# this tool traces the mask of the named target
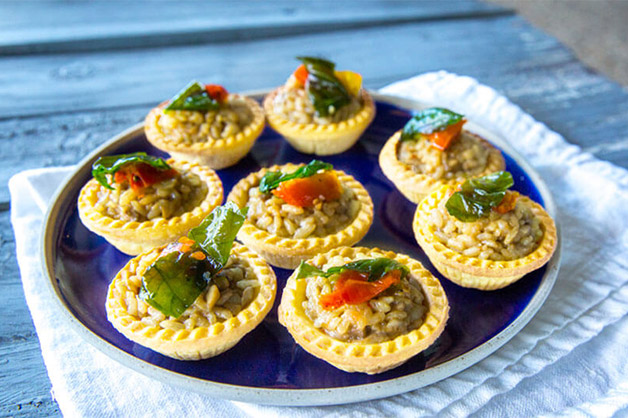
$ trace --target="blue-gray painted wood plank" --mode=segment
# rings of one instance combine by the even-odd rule
[[[516,17],[430,22],[302,35],[283,38],[122,51],[102,51],[93,53],[6,57],[0,60],[0,91],[5,100],[0,101],[0,118],[155,104],[170,97],[191,79],[198,78],[203,81],[224,84],[229,90],[238,91],[276,86],[283,82],[297,64],[294,56],[303,54],[322,55],[337,61],[339,68],[351,68],[362,72],[367,87],[372,88],[425,71],[444,69],[474,76],[541,72],[552,65],[556,69],[574,61],[573,55],[555,40],[529,26],[515,27]],[[559,73],[555,73],[555,86],[562,83]],[[530,89],[540,90],[534,85],[528,85]]]
[[[0,55],[15,54],[90,51],[97,49],[130,48],[220,42],[304,33],[429,20],[478,17],[512,13],[500,7],[471,1],[442,2],[438,1],[365,1],[361,3],[324,0],[315,3],[240,1],[199,3],[194,1],[160,2],[156,3],[128,2],[118,7],[112,7],[109,1],[85,2],[38,2],[36,7],[26,2],[0,2]]]
[[[168,97],[191,78],[222,83],[234,91],[279,85],[295,66],[294,55],[305,53],[324,54],[339,62],[340,67],[356,69],[363,73],[367,87],[373,88],[426,71],[443,69],[473,76],[503,92],[536,118],[597,155],[628,167],[628,93],[615,84],[586,69],[557,41],[533,28],[519,18],[496,15],[466,19],[453,15],[430,16],[407,23],[388,10],[389,3],[369,2],[363,8],[372,8],[370,18],[365,11],[362,19],[376,21],[378,7],[390,24],[373,27],[355,27],[296,35],[288,30],[276,39],[251,39],[245,35],[231,41],[207,43],[202,39],[189,46],[156,47],[145,49],[0,57],[0,119],[0,233],[1,267],[0,287],[8,319],[0,323],[0,415],[57,415],[59,411],[49,392],[50,386],[39,351],[39,346],[22,293],[7,209],[8,195],[5,184],[11,174],[26,168],[75,163],[95,147],[116,133],[141,120],[151,106]],[[45,3],[45,7],[0,2],[0,35],[27,28],[28,22],[41,22],[44,33],[55,26],[67,26],[79,31],[104,22],[136,22],[138,13],[145,18],[143,23],[160,22],[154,8],[128,3],[123,8],[100,2],[83,14],[70,12],[82,3],[59,3],[63,14],[55,11],[53,2]],[[266,18],[289,21],[290,14],[305,19],[306,6],[291,1],[284,9],[267,11]],[[179,18],[192,16],[197,3],[182,2]],[[223,8],[220,22],[226,22],[239,12]],[[391,10],[412,10],[414,3],[394,3]],[[39,40],[32,34],[25,46],[45,42],[50,33]],[[112,30],[103,37],[127,36],[112,24]],[[94,32],[79,33],[75,39],[99,38]],[[319,10],[318,20],[336,12],[335,7],[332,11]],[[138,37],[151,30],[135,26]],[[339,1],[340,16],[345,3]],[[70,46],[75,42],[65,34]],[[149,3],[153,5],[176,3]]]

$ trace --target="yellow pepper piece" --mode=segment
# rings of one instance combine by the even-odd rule
[[[362,84],[362,76],[358,73],[350,71],[334,71],[335,75],[340,81],[352,96],[357,96],[361,88]]]

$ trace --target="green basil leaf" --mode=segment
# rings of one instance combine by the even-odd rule
[[[240,210],[232,201],[213,210],[201,223],[198,227],[192,229],[188,234],[189,238],[195,241],[191,250],[185,253],[175,251],[157,259],[146,271],[142,279],[142,286],[140,292],[140,298],[166,315],[178,317],[185,311],[208,286],[213,276],[217,273],[227,264],[235,237],[246,217],[247,208]],[[206,259],[198,260],[190,255],[199,250],[206,254]]]
[[[423,110],[411,118],[406,124],[403,129],[400,140],[404,141],[421,139],[422,135],[425,135],[444,130],[448,126],[460,122],[465,116],[454,112],[447,109],[434,107]]]
[[[304,178],[313,176],[322,170],[332,170],[334,165],[317,160],[313,160],[306,165],[299,168],[295,171],[287,174],[279,171],[266,173],[260,182],[259,190],[263,193],[267,193],[278,187],[282,182],[298,178]]]
[[[220,106],[218,102],[210,97],[206,90],[204,85],[196,81],[193,81],[171,99],[168,105],[164,110],[167,111],[176,110],[199,111],[217,110]]]
[[[309,277],[314,276],[319,276],[328,277],[324,271],[319,269],[316,267],[306,263],[303,260],[298,267],[297,272],[296,279],[300,279]]]
[[[348,263],[342,266],[333,267],[329,268],[326,272],[304,262],[303,261],[299,267],[296,278],[299,279],[314,276],[320,276],[328,278],[334,275],[342,273],[349,270],[368,275],[368,281],[375,281],[380,279],[386,275],[389,271],[397,270],[401,270],[401,278],[406,277],[409,273],[408,267],[392,259],[381,257],[382,258],[366,259],[360,260]]]
[[[504,198],[508,189],[514,185],[514,181],[511,174],[508,172],[501,171],[478,178],[466,181],[461,186],[461,190],[454,193],[448,200],[445,205],[449,214],[464,222],[472,222],[489,215],[493,207],[498,206]]]
[[[159,258],[146,271],[142,279],[142,284],[139,294],[140,299],[157,309],[165,315],[177,318],[190,306],[207,287],[211,279],[207,260],[198,260],[191,257],[191,253],[181,253],[176,251]]]
[[[335,64],[330,61],[319,58],[311,57],[297,57],[306,67],[308,74],[306,89],[309,97],[313,104],[316,114],[321,117],[329,116],[342,107],[351,102],[351,97],[345,87],[334,74]]]
[[[468,180],[462,185],[462,191],[473,191],[487,193],[504,192],[514,185],[514,180],[510,172],[500,171],[481,177]]]
[[[147,155],[145,152],[137,152],[135,153],[101,157],[96,160],[92,166],[92,175],[100,184],[109,189],[113,189],[106,176],[108,174],[113,175],[125,165],[133,163],[143,163],[148,164],[157,169],[162,170],[167,170],[171,168],[163,159],[156,157]]]
[[[225,205],[217,207],[202,221],[200,225],[190,230],[187,236],[196,242],[207,255],[212,266],[211,273],[215,274],[226,265],[236,236],[239,230],[246,219],[246,215],[248,208],[239,209],[237,205],[232,202],[227,202]]]

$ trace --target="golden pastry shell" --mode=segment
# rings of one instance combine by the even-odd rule
[[[248,333],[261,323],[272,307],[276,294],[276,278],[273,271],[262,258],[242,245],[235,243],[230,256],[247,260],[261,284],[259,291],[255,299],[235,316],[223,322],[191,329],[174,330],[146,324],[128,312],[127,296],[130,291],[134,300],[140,288],[130,285],[129,281],[132,276],[142,275],[147,267],[159,257],[164,247],[154,249],[130,260],[115,277],[109,287],[106,302],[107,318],[117,330],[130,340],[170,357],[183,360],[201,360],[221,354],[235,345]]]
[[[349,372],[361,372],[371,374],[380,373],[398,366],[428,347],[438,338],[444,329],[448,318],[449,306],[446,295],[439,281],[419,262],[405,255],[379,249],[358,247],[352,248],[345,247],[335,249],[327,253],[319,255],[307,262],[313,265],[321,267],[333,257],[339,255],[353,259],[383,257],[392,258],[410,268],[411,276],[419,283],[429,307],[424,321],[419,328],[385,342],[365,344],[358,341],[347,342],[334,339],[315,327],[305,312],[303,305],[307,283],[307,279],[295,279],[296,271],[290,276],[284,289],[278,312],[279,322],[286,327],[298,344],[311,354],[322,359],[340,369]]]
[[[102,214],[93,208],[98,201],[98,192],[105,188],[94,179],[91,179],[80,191],[77,205],[81,221],[89,230],[103,237],[112,245],[121,251],[129,255],[136,255],[151,249],[168,243],[186,234],[192,228],[198,225],[213,209],[221,204],[223,200],[223,190],[221,181],[214,171],[198,164],[168,159],[167,163],[179,170],[189,171],[197,175],[208,187],[207,194],[200,204],[191,211],[168,219],[160,218],[143,222],[119,220]]]
[[[455,179],[446,180],[446,179],[437,180],[427,175],[421,174],[414,171],[411,165],[401,162],[398,158],[398,149],[402,131],[400,130],[390,137],[382,149],[379,155],[379,164],[384,174],[408,200],[417,204],[426,196],[433,191],[443,185],[454,185],[460,183]],[[490,148],[489,160],[484,171],[473,177],[478,177],[505,169],[505,161],[500,151],[484,139],[477,135],[465,130],[463,134],[474,136]]]
[[[266,96],[263,103],[264,109],[269,125],[278,132],[298,151],[306,154],[325,155],[334,155],[345,151],[355,144],[361,135],[375,117],[375,106],[372,98],[366,90],[361,89],[362,107],[355,115],[348,119],[340,122],[323,125],[312,123],[307,124],[292,122],[273,112],[273,102],[278,92],[278,88]]]
[[[534,251],[524,257],[509,261],[495,261],[466,256],[447,247],[436,238],[433,226],[424,220],[430,216],[430,212],[436,209],[442,200],[448,198],[456,188],[452,186],[443,186],[426,197],[417,207],[413,221],[413,228],[416,240],[438,271],[453,282],[461,286],[483,290],[493,290],[505,287],[520,279],[526,274],[541,267],[549,261],[557,247],[557,233],[555,223],[542,206],[525,196],[518,197],[532,208],[533,213],[539,218],[543,229],[543,236],[539,245]]]
[[[328,236],[297,239],[279,237],[257,227],[247,220],[238,233],[238,239],[257,252],[271,264],[278,267],[295,269],[303,261],[323,252],[342,246],[350,246],[356,243],[366,235],[373,221],[373,203],[366,189],[356,180],[351,176],[339,170],[334,170],[339,180],[343,186],[351,189],[360,203],[359,211],[351,223],[341,230]],[[269,171],[292,171],[303,165],[286,164],[281,166],[276,165],[250,174],[236,184],[226,199],[233,202],[241,208],[247,206],[250,188],[258,186],[263,176]]]
[[[208,138],[206,142],[178,143],[166,140],[165,135],[158,127],[157,119],[163,115],[163,104],[151,110],[145,119],[145,133],[149,142],[159,149],[169,153],[175,159],[200,163],[214,169],[221,169],[234,165],[248,153],[263,130],[265,123],[264,113],[260,105],[254,100],[248,97],[230,93],[230,98],[238,98],[244,100],[253,116],[252,121],[235,135],[219,139]]]

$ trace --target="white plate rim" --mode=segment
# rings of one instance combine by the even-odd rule
[[[54,227],[59,220],[59,215],[69,203],[64,197],[71,191],[70,187],[88,172],[94,160],[112,148],[136,136],[143,128],[143,123],[138,123],[107,141],[79,162],[76,169],[57,189],[44,219],[40,243],[42,268],[48,293],[55,302],[56,310],[76,333],[93,346],[122,365],[165,384],[172,384],[194,392],[230,400],[261,404],[283,406],[310,406],[337,405],[384,398],[417,389],[444,379],[462,371],[491,355],[524,328],[540,308],[548,296],[557,278],[562,252],[559,222],[556,222],[559,237],[557,248],[536,291],[526,306],[513,322],[492,338],[469,351],[445,362],[416,373],[379,382],[344,387],[313,389],[282,389],[251,387],[213,382],[182,374],[159,367],[129,354],[104,340],[80,322],[65,303],[54,274]],[[464,127],[482,136],[506,152],[528,175],[541,195],[547,212],[556,220],[556,207],[550,191],[540,176],[530,165],[508,142],[489,130],[469,121]],[[374,92],[369,92],[376,101],[388,103],[409,110],[418,110],[431,106],[423,102]],[[258,99],[267,93],[269,89],[241,93]]]

